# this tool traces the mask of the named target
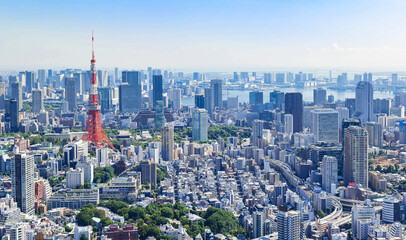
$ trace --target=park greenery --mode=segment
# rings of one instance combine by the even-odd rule
[[[171,222],[168,220],[178,220],[187,231],[189,235],[193,238],[200,233],[204,237],[204,230],[208,228],[215,233],[220,233],[226,235],[232,235],[237,236],[238,234],[245,233],[244,229],[240,226],[236,217],[231,212],[212,207],[205,211],[200,212],[187,209],[186,206],[180,203],[170,204],[152,203],[145,208],[141,207],[130,206],[125,202],[114,200],[101,202],[99,205],[107,208],[111,211],[124,217],[127,223],[128,222],[136,223],[139,230],[140,239],[144,240],[149,236],[154,236],[156,239],[163,238],[167,239],[167,236],[161,236],[158,226]],[[190,212],[203,218],[200,221],[194,222],[186,218],[186,214]],[[174,227],[178,229],[179,225],[175,222],[171,221]]]
[[[92,218],[95,217],[99,218],[102,226],[103,227],[107,226],[114,223],[109,219],[109,218],[105,216],[105,211],[103,210],[98,209],[92,204],[88,204],[81,207],[80,212],[76,215],[76,220],[78,225],[81,226],[88,226],[90,225],[95,226],[95,224]]]
[[[94,168],[94,177],[93,182],[96,183],[107,183],[113,178],[117,175],[114,174],[114,168],[110,166],[106,166],[108,167],[98,167]]]

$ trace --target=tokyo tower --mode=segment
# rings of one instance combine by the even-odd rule
[[[88,113],[88,117],[86,123],[86,132],[83,136],[82,139],[89,142],[92,142],[96,148],[100,148],[103,146],[103,142],[106,142],[110,147],[114,149],[112,144],[105,133],[101,123],[100,114],[100,107],[98,99],[97,81],[96,74],[96,70],[95,63],[96,63],[94,51],[94,37],[92,32],[92,48],[91,71],[91,86],[89,100]]]

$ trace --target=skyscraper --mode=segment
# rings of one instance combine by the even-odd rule
[[[208,138],[208,115],[206,110],[204,109],[195,109],[193,110],[192,119],[192,140],[195,141],[206,141]]]
[[[284,73],[276,73],[275,76],[275,80],[276,84],[283,85],[286,83],[286,74]]]
[[[391,79],[391,84],[393,85],[397,85],[398,83],[398,74],[397,73],[393,73]]]
[[[46,70],[44,69],[39,69],[38,72],[37,82],[38,84],[38,88],[41,88],[45,86],[46,84],[46,78],[47,80],[46,74]]]
[[[270,92],[270,102],[274,104],[274,108],[279,108],[280,110],[284,110],[285,98],[285,93],[275,90],[272,92]]]
[[[5,82],[4,81],[0,81],[0,108],[1,110],[4,109],[4,103],[6,96],[5,86]]]
[[[16,154],[12,160],[11,166],[12,184],[12,189],[13,197],[21,211],[28,214],[34,214],[34,205],[35,201],[34,196],[34,170],[35,166],[34,161],[34,155]]]
[[[159,100],[155,102],[155,125],[156,129],[160,129],[164,124],[165,123],[164,108],[164,102],[161,100]]]
[[[174,156],[174,127],[172,126],[167,125],[162,127],[162,157],[164,161],[172,161]]]
[[[162,75],[154,75],[153,78],[153,103],[154,107],[156,106],[156,102],[162,100],[163,100],[163,88]]]
[[[114,91],[113,87],[101,87],[103,88],[98,88],[98,92],[99,102],[101,109],[101,113],[105,114],[106,112],[110,111],[113,106],[113,91]],[[133,103],[132,105],[134,105]]]
[[[222,80],[220,79],[214,79],[212,80],[211,81],[211,86],[213,97],[213,107],[216,108],[221,108],[223,107],[222,94]]]
[[[141,85],[141,72],[137,71],[122,71],[122,81],[123,83],[127,83],[131,85]]]
[[[210,115],[212,112],[214,107],[213,104],[213,90],[210,88],[206,88],[204,92],[204,107]]]
[[[339,143],[339,129],[338,116],[338,112],[332,109],[315,109],[311,111],[312,119],[312,125],[311,129],[316,141],[320,142],[335,143]]]
[[[375,121],[375,115],[373,109],[374,104],[373,101],[373,87],[371,83],[371,82],[362,81],[357,84],[356,91],[355,109],[355,113],[353,115],[354,118],[356,118],[360,119],[362,125],[369,121]]]
[[[300,213],[297,211],[287,211],[287,207],[280,207],[278,213],[277,217],[277,221],[278,239],[280,240],[301,239],[300,217]]]
[[[6,99],[5,102],[5,121],[7,125],[6,126],[6,131],[11,132],[18,132],[19,130],[19,116],[18,105],[17,100],[13,99]]]
[[[197,94],[199,95],[195,95],[195,107],[198,108],[204,108],[205,106],[205,98],[203,94]]]
[[[18,107],[18,111],[21,111],[22,109],[23,102],[22,97],[22,86],[20,82],[14,82],[11,84],[12,92],[12,99],[15,99],[17,102]]]
[[[285,114],[284,118],[285,122],[285,133],[290,135],[293,134],[293,115],[291,114]]]
[[[264,73],[264,83],[267,84],[271,84],[272,82],[272,74],[270,73]]]
[[[338,174],[338,163],[336,158],[331,156],[324,156],[323,159],[321,168],[322,176],[322,186],[325,191],[329,193],[331,193],[331,185],[333,184],[337,184]]]
[[[324,105],[322,104],[326,103],[326,97],[327,93],[326,89],[321,88],[317,88],[313,90],[313,101],[314,105]]]
[[[370,147],[377,147],[382,148],[383,144],[383,137],[382,124],[375,122],[369,122],[365,124],[365,127],[368,133],[368,143]]]
[[[344,170],[343,175],[344,179],[344,183],[346,186],[350,183],[361,184],[364,188],[368,188],[368,132],[363,128],[356,126],[351,126],[346,128],[344,134]]]
[[[263,104],[263,92],[258,91],[254,91],[249,93],[249,104],[252,105]]]
[[[68,110],[71,112],[75,112],[77,107],[77,98],[76,79],[74,78],[68,77],[66,78],[65,79],[65,98],[68,103]]]
[[[170,100],[171,106],[173,110],[174,111],[178,111],[181,107],[181,89],[175,88],[170,90]]]
[[[34,72],[28,71],[25,72],[26,80],[26,86],[25,88],[27,93],[31,93],[33,88],[35,87],[35,77]]]
[[[294,115],[293,116],[293,130],[296,134],[296,132],[301,132],[303,129],[303,97],[301,93],[296,92],[294,93],[286,93],[285,96],[285,113]]]
[[[138,112],[142,109],[142,92],[141,85],[137,84],[132,84],[124,83],[120,85],[119,86],[119,109],[122,113],[131,112],[137,113]]]
[[[253,121],[252,126],[253,132],[252,130],[251,140],[251,144],[256,147],[260,146],[261,144],[262,138],[263,140],[263,135],[264,121],[256,119],[256,120]]]
[[[199,73],[198,72],[194,72],[193,75],[193,80],[198,81],[199,79]]]
[[[32,109],[33,113],[38,113],[43,109],[44,109],[43,97],[42,90],[33,90],[32,93]]]
[[[146,183],[150,183],[152,189],[156,189],[157,185],[157,164],[152,160],[143,160],[141,164],[141,180],[142,184]]]

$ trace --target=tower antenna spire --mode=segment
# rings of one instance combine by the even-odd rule
[[[91,77],[90,81],[91,85],[90,89],[88,111],[88,118],[86,122],[86,132],[83,136],[82,139],[86,141],[94,143],[95,148],[99,148],[103,147],[103,143],[106,142],[113,150],[114,148],[109,139],[105,133],[101,123],[100,112],[101,106],[100,108],[98,97],[97,82],[96,69],[96,65],[95,67],[96,62],[94,54],[94,35],[92,30],[92,56],[90,68],[91,72]]]
[[[92,29],[92,59],[95,59],[94,48],[94,34]]]

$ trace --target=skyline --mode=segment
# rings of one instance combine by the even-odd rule
[[[399,61],[406,52],[406,36],[401,30],[406,28],[406,18],[401,11],[406,5],[404,1],[348,1],[332,2],[314,1],[310,3],[303,1],[195,1],[191,2],[175,1],[158,1],[144,2],[122,1],[118,3],[111,3],[107,1],[93,1],[82,3],[78,1],[62,2],[43,1],[39,3],[31,1],[1,3],[0,20],[4,26],[0,31],[0,70],[11,70],[45,68],[88,68],[91,55],[91,30],[95,31],[95,47],[98,69],[118,67],[122,69],[140,69],[148,66],[189,71],[232,71],[301,70],[314,69],[320,70],[335,69],[369,71],[400,71],[406,67],[406,63]]]

